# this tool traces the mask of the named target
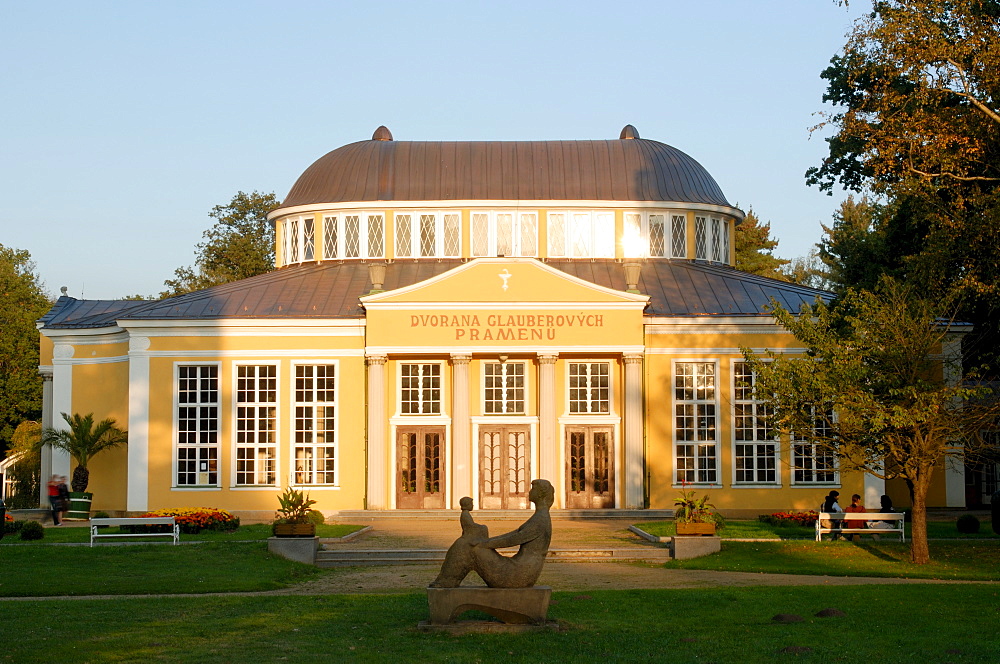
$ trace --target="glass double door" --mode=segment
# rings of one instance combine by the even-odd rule
[[[528,493],[530,489],[531,476],[530,471],[530,431],[528,426],[507,425],[482,428],[479,434],[479,468],[480,486],[479,509],[523,509],[529,507]]]
[[[445,476],[442,456],[444,452],[445,434],[445,427],[432,427],[419,426],[398,429],[396,437],[396,505],[398,509],[445,509]]]
[[[610,509],[615,507],[613,431],[610,426],[567,426],[566,431],[566,508],[571,509]]]

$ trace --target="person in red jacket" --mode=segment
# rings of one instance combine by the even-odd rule
[[[47,483],[47,494],[51,506],[53,525],[57,526],[61,525],[61,520],[60,516],[61,508],[61,501],[59,493],[59,483],[60,479],[58,475],[52,475],[50,479]]]

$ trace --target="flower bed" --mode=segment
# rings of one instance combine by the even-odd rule
[[[144,513],[140,516],[149,517],[162,517],[173,516],[180,527],[180,531],[185,534],[197,534],[203,530],[230,531],[236,530],[240,524],[240,519],[227,511],[214,508],[169,508]],[[136,533],[151,532],[166,532],[167,526],[126,526]]]
[[[760,522],[775,526],[789,526],[814,527],[819,514],[815,511],[811,510],[803,512],[779,512],[766,515],[761,515],[757,518]]]
[[[22,522],[17,522],[9,512],[6,512],[4,516],[4,520],[3,524],[0,524],[0,528],[3,533],[14,533],[19,532]]]

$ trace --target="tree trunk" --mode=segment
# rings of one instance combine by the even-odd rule
[[[74,492],[82,493],[85,492],[89,484],[89,469],[81,465],[77,465],[74,470],[71,485]]]
[[[916,564],[925,564],[931,562],[927,532],[927,514],[926,499],[930,481],[930,472],[923,472],[912,482],[908,482],[910,490],[912,506],[911,541],[911,561]]]

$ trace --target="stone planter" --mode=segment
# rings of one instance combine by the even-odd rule
[[[274,524],[273,531],[275,537],[282,538],[310,538],[315,536],[315,523],[305,523],[303,524]]]
[[[319,547],[319,537],[272,537],[267,539],[269,552],[291,560],[308,564],[315,564],[316,554]]]
[[[675,522],[677,536],[711,536],[715,535],[716,529],[715,523]]]

